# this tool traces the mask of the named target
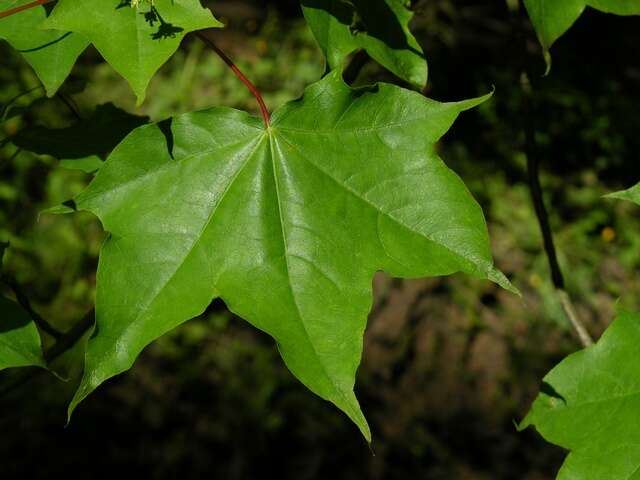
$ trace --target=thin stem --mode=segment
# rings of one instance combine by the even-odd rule
[[[66,95],[61,92],[57,92],[56,96],[67,108],[70,112],[78,121],[82,121],[82,117],[72,99],[68,98]]]
[[[34,322],[40,329],[56,339],[59,339],[64,335],[44,319],[34,310],[29,300],[18,285],[14,281],[10,280],[5,277],[2,281],[13,291],[17,301],[33,320]]]
[[[44,355],[47,362],[51,362],[58,357],[71,348],[84,334],[88,330],[94,325],[95,319],[95,310],[92,309],[77,323],[67,332],[58,339],[58,340]]]
[[[6,115],[9,111],[9,108],[19,99],[37,90],[44,89],[44,86],[37,86],[25,91],[20,93],[11,98],[0,110],[0,120],[4,121]]]
[[[587,347],[593,345],[593,341],[585,327],[577,315],[569,296],[564,288],[564,277],[558,261],[552,232],[546,208],[544,202],[540,180],[539,155],[537,141],[535,137],[535,111],[533,103],[533,90],[528,75],[522,72],[521,79],[522,113],[524,118],[525,148],[528,176],[528,182],[534,207],[540,230],[542,234],[544,248],[549,264],[552,281],[564,311],[583,346]]]
[[[54,345],[44,353],[45,360],[49,363],[59,357],[75,345],[80,339],[94,324],[95,311],[92,309],[77,323],[70,330],[59,337]],[[7,382],[0,386],[0,397],[3,396],[24,384],[36,378],[46,371],[42,369],[33,369],[31,370],[26,370],[21,374],[14,377]]]
[[[236,75],[245,85],[255,98],[260,108],[263,119],[266,127],[270,127],[270,115],[259,90],[255,86],[243,73],[227,55],[209,38],[205,34],[198,32],[197,34],[200,39],[218,54],[223,61],[227,64]]]
[[[55,1],[53,0],[36,0],[29,3],[0,12],[0,18],[7,17],[20,12],[26,10]]]
[[[564,311],[571,323],[584,347],[588,347],[594,344],[593,340],[582,323],[577,315],[573,304],[569,296],[565,290],[557,289],[557,293]]]
[[[544,248],[547,256],[553,283],[556,288],[564,289],[564,278],[557,259],[557,255],[547,212],[543,198],[539,175],[540,175],[537,142],[535,138],[535,114],[532,99],[532,88],[527,74],[523,73],[521,77],[522,111],[525,121],[524,127],[525,139],[525,152],[526,156],[529,187],[539,225],[543,238]]]

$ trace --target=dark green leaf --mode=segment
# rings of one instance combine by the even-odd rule
[[[360,361],[363,334],[372,300],[371,279],[378,269],[403,278],[464,272],[511,286],[493,265],[483,213],[460,179],[436,156],[434,145],[461,112],[480,103],[487,97],[456,103],[439,103],[389,84],[352,91],[336,72],[307,89],[303,99],[288,104],[275,113],[271,128],[265,129],[259,120],[243,112],[221,108],[181,115],[168,124],[144,126],[134,131],[114,151],[85,192],[76,199],[78,208],[95,212],[110,235],[101,252],[96,307],[97,332],[88,345],[84,379],[72,403],[71,410],[103,381],[129,368],[144,347],[159,336],[202,312],[216,296],[222,298],[232,311],[273,336],[288,367],[306,386],[344,411],[370,440],[370,431],[353,392],[356,371]]]
[[[621,15],[640,15],[640,2],[636,0],[524,0],[526,8],[545,52],[548,65],[550,65],[550,59],[548,51],[554,42],[569,29],[588,6],[603,12]]]
[[[362,48],[373,58],[396,75],[419,88],[425,87],[427,80],[427,64],[420,46],[409,30],[409,25],[412,15],[405,0],[354,0],[350,2],[339,0],[301,0],[304,15],[331,68],[342,68],[346,57],[355,50]]]
[[[39,126],[27,128],[20,131],[12,138],[12,142],[17,146],[25,150],[40,154],[45,154],[53,156],[59,159],[84,159],[91,156],[106,156],[128,134],[134,129],[148,122],[148,117],[135,116],[110,104],[97,106],[91,117],[82,120],[71,126],[60,129],[52,129]]]

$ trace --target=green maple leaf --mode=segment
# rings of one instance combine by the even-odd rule
[[[597,344],[567,357],[546,376],[542,390],[520,428],[533,425],[545,439],[571,451],[557,476],[558,480],[629,480],[638,478],[640,470],[640,430],[638,426],[638,414],[640,408],[640,367],[638,360],[638,345],[640,341],[640,315],[622,312],[603,335]]]
[[[483,213],[460,179],[439,158],[433,146],[462,111],[480,103],[487,97],[455,103],[439,103],[390,84],[352,91],[336,71],[307,89],[303,98],[278,109],[269,128],[247,113],[225,108],[185,114],[164,123],[137,128],[113,152],[86,191],[76,198],[77,207],[96,213],[110,235],[101,252],[97,278],[96,333],[88,345],[84,377],[69,411],[105,380],[129,368],[144,346],[179,324],[202,313],[214,298],[221,297],[233,312],[274,337],[290,370],[312,391],[341,408],[370,440],[370,432],[353,391],[356,371],[361,358],[362,338],[372,301],[372,277],[378,269],[403,278],[464,272],[511,286],[504,276],[493,267]]]
[[[342,0],[301,0],[304,15],[331,68],[342,68],[346,57],[355,50],[363,49],[379,63],[399,77],[419,88],[423,88],[427,81],[427,64],[420,46],[409,30],[409,24],[413,13],[408,9],[406,0],[354,0],[350,2]]]
[[[23,57],[31,66],[45,87],[48,96],[53,96],[69,74],[76,60],[90,43],[81,35],[57,30],[46,30],[41,27],[46,18],[46,12],[43,6],[38,6],[8,17],[0,19],[0,39],[4,39],[14,48],[20,52]],[[0,0],[0,12],[23,4],[23,0]]]
[[[128,0],[59,0],[55,8],[45,23],[48,28],[76,32],[89,39],[108,63],[128,81],[138,98],[138,103],[143,102],[148,83],[157,70],[170,58],[177,49],[184,35],[192,31],[221,26],[208,9],[202,7],[199,0],[155,0],[151,7],[132,8]]]
[[[631,201],[639,205],[640,205],[640,182],[638,184],[626,190],[620,191],[621,192],[616,192],[606,195],[607,198],[613,198],[626,200]]]
[[[34,323],[27,313],[16,303],[0,295],[0,370],[14,367],[37,366],[45,367],[45,362],[42,353],[40,336]]]
[[[548,52],[553,43],[569,29],[587,7],[593,8],[603,12],[621,15],[640,15],[640,3],[636,0],[523,0],[540,42],[543,47],[548,69],[550,65],[550,57]]]

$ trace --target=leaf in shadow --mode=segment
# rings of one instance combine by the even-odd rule
[[[60,129],[52,129],[41,126],[29,127],[20,131],[12,138],[12,142],[17,146],[25,150],[40,154],[47,154],[60,159],[79,159],[94,155],[104,157],[127,135],[136,128],[148,122],[148,117],[133,115],[108,103],[97,107],[91,117],[80,121],[68,127]]]
[[[44,366],[45,362],[42,353],[40,337],[37,328],[27,313],[16,303],[0,295],[0,370],[13,367],[32,366]]]
[[[409,28],[409,23],[413,15],[403,0],[353,0],[348,2],[340,0],[301,0],[304,15],[331,68],[337,68],[343,65],[347,56],[356,50],[363,49],[376,61],[400,78],[421,89],[427,83],[427,65],[421,48]]]

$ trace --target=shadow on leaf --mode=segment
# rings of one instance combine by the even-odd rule
[[[567,404],[566,400],[552,385],[547,382],[543,381],[541,386],[540,388],[540,392],[552,398],[558,399],[558,400],[562,401],[565,406]]]
[[[153,40],[159,40],[167,38],[175,38],[177,35],[185,30],[181,27],[166,21],[160,14],[157,8],[153,5],[151,5],[149,10],[144,12],[140,12],[150,27],[154,27],[158,23],[158,30],[150,35]],[[120,3],[116,7],[116,9],[127,8],[133,8],[131,0],[120,0]]]
[[[393,11],[385,1],[371,2],[362,0],[342,1],[312,0],[301,0],[302,6],[322,10],[328,13],[342,24],[348,26],[353,35],[367,35],[382,41],[393,50],[408,50],[420,56],[424,54],[408,43],[407,36]]]

